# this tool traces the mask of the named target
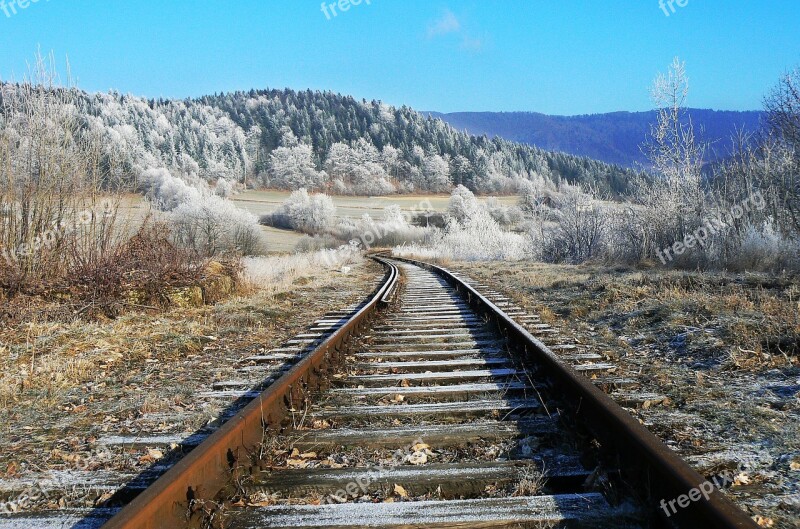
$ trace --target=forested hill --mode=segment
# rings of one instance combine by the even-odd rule
[[[455,128],[473,134],[502,138],[551,150],[560,151],[630,167],[646,165],[647,161],[639,148],[656,118],[655,111],[645,112],[618,112],[603,114],[572,116],[556,116],[530,112],[460,112],[444,114],[435,112],[424,113],[444,120]],[[751,132],[758,130],[763,113],[756,111],[739,112],[698,109],[688,109],[700,139],[708,144],[707,161],[711,162],[728,156],[732,138],[740,131]]]
[[[420,191],[445,192],[460,184],[482,193],[514,192],[523,181],[546,182],[570,181],[591,185],[623,195],[634,172],[587,158],[552,152],[498,138],[475,137],[459,131],[438,119],[432,119],[406,107],[396,108],[374,101],[368,102],[329,92],[270,90],[230,93],[183,100],[150,100],[114,92],[93,94],[72,90],[69,104],[63,104],[64,112],[75,113],[84,131],[102,144],[108,167],[134,183],[153,169],[165,168],[188,178],[197,177],[208,181],[227,180],[287,189],[305,188],[336,193],[367,194]],[[9,91],[25,89],[19,85],[2,84],[0,98]],[[55,90],[52,97],[60,102],[65,91]],[[12,133],[16,123],[0,123]]]
[[[259,130],[262,150],[258,157],[257,172],[268,176],[270,185],[281,187],[297,187],[300,182],[282,180],[271,168],[270,155],[285,145],[286,127],[290,129],[298,144],[294,149],[301,150],[303,145],[310,145],[316,167],[325,170],[329,181],[340,187],[363,193],[385,192],[387,180],[400,191],[422,190],[445,191],[460,183],[480,192],[512,191],[516,186],[515,181],[545,178],[554,181],[561,179],[595,185],[605,190],[624,193],[632,172],[587,158],[551,152],[497,138],[474,137],[459,131],[438,119],[432,119],[407,107],[394,108],[376,101],[368,102],[329,92],[281,90],[266,90],[234,93],[199,98],[200,103],[222,110],[245,130]],[[371,175],[361,174],[356,165],[370,168]],[[313,182],[304,182],[309,187],[314,187]]]

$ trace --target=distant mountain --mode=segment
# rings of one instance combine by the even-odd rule
[[[444,120],[456,129],[480,136],[497,137],[538,147],[550,151],[559,151],[633,168],[638,164],[646,165],[647,161],[640,151],[640,146],[656,118],[655,111],[643,112],[618,112],[603,114],[572,116],[556,116],[527,112],[463,112],[451,113],[425,112],[430,115]],[[727,157],[731,143],[731,138],[740,130],[755,132],[759,127],[763,113],[758,111],[718,111],[703,109],[689,109],[699,137],[710,143],[709,161]]]

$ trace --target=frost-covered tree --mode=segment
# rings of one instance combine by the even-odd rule
[[[296,189],[300,188],[321,189],[326,184],[327,176],[322,172],[316,170],[311,147],[304,144],[297,144],[290,147],[279,147],[272,152],[269,157],[268,173],[269,177],[267,182],[269,186],[285,189]]]
[[[214,194],[223,198],[228,198],[235,194],[236,190],[236,186],[232,183],[228,181],[221,177],[216,183],[214,190]]]
[[[463,185],[459,185],[452,193],[448,203],[447,212],[449,216],[458,222],[463,223],[475,215],[480,208],[480,204],[474,194]]]
[[[660,74],[654,81],[651,93],[657,112],[657,121],[652,125],[649,137],[643,148],[653,164],[654,178],[638,178],[635,185],[637,206],[627,208],[624,227],[631,259],[653,258],[660,249],[670,247],[676,241],[681,241],[696,230],[701,223],[706,209],[705,192],[701,184],[701,171],[704,148],[696,137],[694,128],[686,107],[689,83],[684,63],[675,57],[666,75]]]
[[[390,145],[385,145],[381,153],[381,161],[389,177],[399,180],[403,166],[403,162],[400,150]]]
[[[309,194],[306,189],[299,189],[291,194],[283,203],[279,209],[273,213],[265,216],[261,219],[262,223],[275,226],[290,228],[310,234],[322,234],[332,227],[336,212],[336,208],[331,198],[324,194]]]
[[[765,109],[767,113],[770,130],[770,135],[762,143],[760,150],[753,159],[758,163],[770,166],[768,171],[758,171],[762,175],[760,187],[772,198],[774,214],[781,230],[800,239],[800,69],[796,69],[783,76],[765,99]]]
[[[587,193],[578,187],[565,184],[560,188],[553,205],[556,213],[557,224],[545,243],[545,257],[550,260],[578,263],[597,258],[601,256],[605,250],[606,239],[610,223],[610,216],[606,206],[596,199],[592,193]]]
[[[188,180],[174,176],[164,168],[147,170],[143,176],[143,185],[146,190],[146,195],[157,209],[166,212],[166,218],[177,243],[193,250],[198,254],[205,257],[236,254],[241,255],[254,255],[266,251],[266,241],[257,219],[254,215],[239,208],[231,201],[212,191],[205,182],[196,177]]]
[[[450,164],[446,158],[437,154],[433,154],[425,157],[422,167],[422,172],[425,182],[425,188],[435,192],[441,192],[446,191],[451,188],[450,175]]]
[[[341,193],[349,193],[363,195],[381,195],[394,192],[394,186],[389,182],[388,175],[384,166],[381,162],[381,154],[376,147],[362,138],[352,148],[346,144],[338,143],[332,147],[325,163],[325,167],[328,174],[336,183],[337,191]]]
[[[358,164],[358,159],[356,153],[349,145],[342,143],[335,143],[330,149],[324,165],[326,171],[330,178],[339,180],[345,182],[349,177],[353,170]]]

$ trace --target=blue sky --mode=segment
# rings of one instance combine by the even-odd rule
[[[656,0],[369,0],[343,11],[323,13],[320,0],[236,0],[232,1],[146,0],[40,0],[14,12],[5,0],[10,17],[0,10],[0,79],[20,78],[37,47],[54,54],[62,61],[67,54],[80,87],[92,91],[112,89],[152,97],[183,97],[250,88],[324,89],[424,110],[455,111],[537,111],[559,115],[649,109],[648,86],[676,55],[686,61],[691,81],[690,106],[739,110],[760,108],[763,95],[785,71],[800,64],[800,1],[692,0],[666,15]]]

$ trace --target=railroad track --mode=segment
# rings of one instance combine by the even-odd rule
[[[262,393],[103,526],[109,528],[203,527],[250,528],[367,527],[629,527],[758,527],[718,491],[665,517],[658,503],[679,498],[706,481],[599,389],[622,392],[629,381],[614,375],[614,366],[597,355],[565,345],[554,353],[536,338],[554,330],[486,287],[487,298],[459,277],[432,265],[378,257],[388,269],[383,283],[361,307],[325,318],[278,353],[301,358]]]

